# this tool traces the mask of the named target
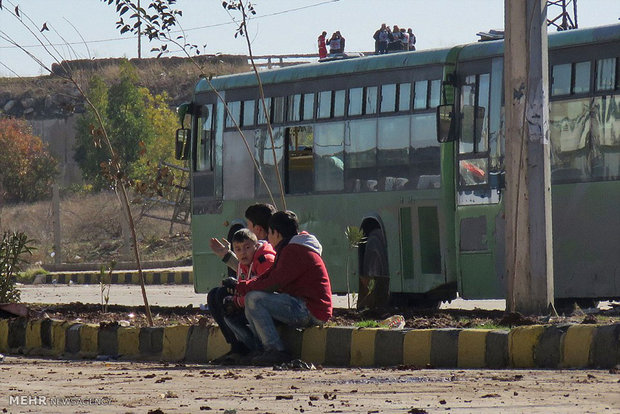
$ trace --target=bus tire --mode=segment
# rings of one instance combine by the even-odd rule
[[[386,243],[381,229],[377,228],[370,231],[366,240],[359,281],[359,291],[357,305],[358,309],[369,308],[379,308],[387,306],[389,301],[389,275]]]

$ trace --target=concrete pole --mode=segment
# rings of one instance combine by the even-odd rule
[[[524,314],[546,314],[554,301],[550,166],[548,79],[548,50],[545,0],[505,0],[505,103],[506,125],[506,242],[507,310]]]

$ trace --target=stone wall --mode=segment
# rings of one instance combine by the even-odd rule
[[[42,141],[48,144],[50,152],[58,161],[58,165],[59,175],[58,182],[61,187],[66,187],[72,184],[82,183],[81,171],[74,158],[75,137],[76,133],[75,128],[78,115],[67,116],[69,117],[50,119],[33,119],[29,120],[32,127],[34,135],[41,137]]]

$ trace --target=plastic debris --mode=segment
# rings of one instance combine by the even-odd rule
[[[379,326],[383,328],[396,329],[403,329],[405,325],[405,320],[403,316],[401,315],[394,315],[390,317],[383,320],[379,322]]]

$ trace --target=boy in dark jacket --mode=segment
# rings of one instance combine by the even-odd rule
[[[264,352],[251,360],[254,365],[270,365],[289,361],[291,357],[286,351],[275,326],[275,320],[294,327],[306,327],[323,324],[332,317],[331,287],[328,273],[321,257],[322,248],[316,237],[305,232],[299,233],[297,216],[292,211],[279,211],[272,216],[269,222],[268,240],[276,249],[277,255],[273,266],[264,274],[253,279],[239,281],[236,287],[236,292],[245,296],[245,315],[252,330],[261,342]]]

